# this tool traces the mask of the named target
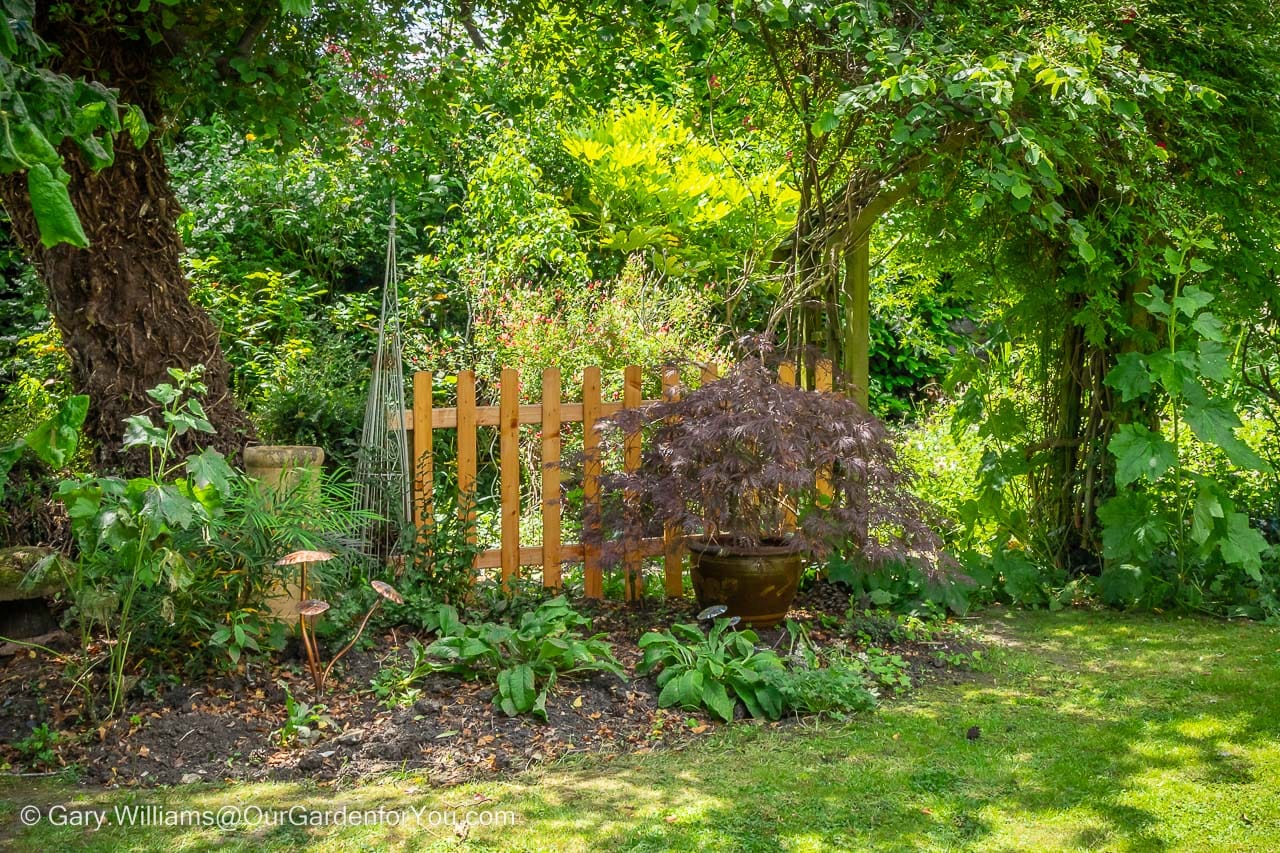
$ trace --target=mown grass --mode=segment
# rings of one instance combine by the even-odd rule
[[[338,790],[292,784],[206,785],[146,791],[83,790],[65,782],[11,780],[0,783],[0,845],[19,850],[387,849],[614,850],[1257,850],[1280,849],[1280,630],[1250,624],[1076,611],[1064,613],[991,612],[974,623],[999,644],[986,672],[961,685],[933,685],[852,723],[730,727],[684,751],[568,762],[508,781],[437,789],[413,773]],[[102,830],[18,824],[19,808],[28,804],[105,808],[126,804],[215,810],[225,805],[318,809],[486,809],[515,813],[514,827],[470,826],[463,840],[452,826],[239,827],[234,829],[105,826]],[[982,729],[978,740],[965,737],[971,725]]]

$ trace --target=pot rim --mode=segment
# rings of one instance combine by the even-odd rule
[[[713,556],[726,557],[762,557],[799,555],[801,550],[799,545],[790,535],[783,544],[761,544],[749,546],[737,545],[729,543],[718,543],[706,535],[692,535],[685,538],[685,544],[691,552]]]

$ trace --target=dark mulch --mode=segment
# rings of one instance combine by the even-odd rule
[[[633,677],[626,682],[606,674],[560,679],[548,703],[546,724],[529,717],[509,718],[492,704],[493,686],[442,675],[427,677],[413,706],[387,709],[369,691],[370,679],[389,655],[404,655],[409,633],[394,630],[374,639],[371,649],[352,651],[339,666],[321,703],[333,724],[315,744],[282,747],[276,733],[285,718],[285,685],[298,700],[311,701],[312,691],[300,659],[286,657],[268,671],[258,667],[198,684],[169,684],[144,695],[136,690],[124,716],[89,728],[72,711],[64,667],[46,654],[23,652],[0,660],[0,755],[15,771],[27,769],[13,744],[43,721],[59,732],[58,759],[62,765],[74,765],[81,780],[91,784],[169,784],[199,780],[344,780],[400,769],[424,772],[432,783],[444,784],[524,770],[569,755],[582,753],[623,754],[679,746],[719,726],[702,714],[659,709],[652,679],[633,676],[639,653],[635,643],[645,631],[692,619],[693,602],[678,599],[632,607],[617,602],[579,603],[613,644],[618,658]],[[823,622],[843,614],[849,598],[822,582],[801,595],[791,616],[807,625],[818,644],[849,643]],[[963,643],[906,644],[893,649],[911,664],[913,680],[968,677],[941,662],[938,651],[967,651]],[[788,641],[784,630],[761,631],[761,641],[786,651]]]

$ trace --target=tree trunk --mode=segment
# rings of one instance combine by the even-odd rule
[[[92,400],[84,431],[96,444],[99,468],[137,470],[146,466],[145,456],[120,454],[124,417],[157,408],[144,391],[168,379],[167,368],[205,364],[208,393],[204,405],[217,436],[191,437],[205,446],[213,446],[234,459],[251,431],[229,390],[229,372],[212,319],[189,300],[190,286],[178,265],[182,247],[175,224],[179,210],[161,148],[153,137],[139,151],[126,133],[117,139],[115,164],[95,174],[72,146],[64,146],[65,167],[71,176],[70,196],[92,245],[85,251],[64,244],[48,250],[41,245],[22,174],[6,176],[0,183],[0,196],[12,220],[14,235],[35,264],[48,290],[51,306],[72,364],[74,386]]]
[[[71,363],[76,390],[91,397],[85,432],[95,443],[98,469],[137,472],[147,468],[146,454],[120,452],[125,416],[158,408],[144,391],[170,379],[166,368],[205,364],[208,393],[203,403],[216,436],[185,436],[180,452],[211,445],[235,460],[252,430],[229,390],[229,369],[221,350],[218,332],[208,315],[189,301],[190,286],[178,262],[183,248],[175,225],[179,209],[159,142],[154,135],[139,150],[127,132],[115,138],[115,162],[96,174],[73,143],[63,143],[64,167],[70,176],[69,195],[91,244],[85,251],[64,244],[48,250],[41,245],[22,173],[0,178],[0,199],[11,217],[13,234],[41,275]],[[136,20],[105,21],[90,5],[82,14],[50,16],[48,3],[39,4],[36,17],[38,34],[60,48],[53,70],[77,78],[96,80],[119,89],[120,103],[138,106],[155,126],[166,120],[157,93],[157,51],[143,39],[121,39],[115,25],[141,26]]]

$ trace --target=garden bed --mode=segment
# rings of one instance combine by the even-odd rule
[[[630,678],[626,682],[606,673],[561,678],[548,702],[546,723],[527,716],[509,717],[492,704],[494,686],[437,673],[426,677],[411,705],[388,708],[373,695],[369,682],[389,655],[402,654],[410,634],[398,629],[373,638],[372,646],[348,654],[321,702],[329,722],[314,743],[283,746],[278,732],[286,720],[286,689],[301,702],[313,698],[302,659],[287,653],[269,669],[259,667],[199,684],[162,684],[145,696],[136,692],[123,716],[89,728],[60,707],[69,690],[62,665],[44,653],[21,652],[0,663],[0,735],[4,758],[15,772],[34,766],[13,746],[42,722],[58,733],[51,770],[71,767],[80,780],[92,784],[147,785],[220,780],[345,780],[402,769],[424,770],[433,784],[445,784],[519,771],[573,754],[599,753],[614,755],[677,747],[722,726],[703,713],[661,708],[652,678],[635,678],[638,639],[645,631],[691,620],[692,602],[682,600],[636,608],[613,602],[579,604],[611,644]],[[973,643],[944,632],[922,640],[876,644],[902,658],[912,682],[940,678],[956,680],[971,677],[955,663],[973,649]],[[816,646],[860,648],[860,641],[840,636],[834,623],[844,615],[841,595],[823,583],[802,595],[791,617],[807,627]],[[761,631],[761,643],[787,649],[784,630]]]

